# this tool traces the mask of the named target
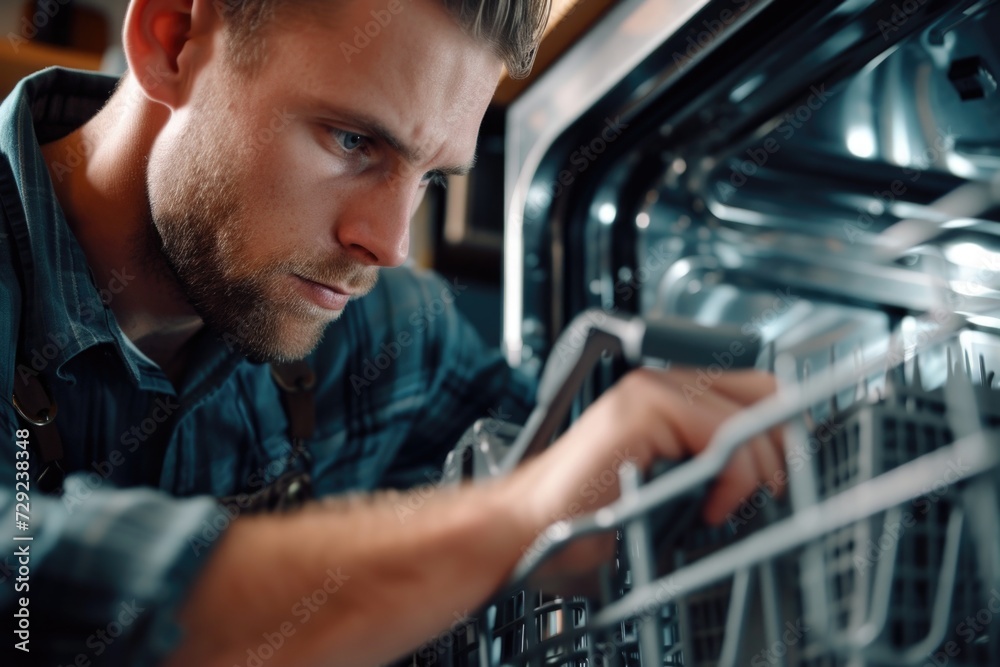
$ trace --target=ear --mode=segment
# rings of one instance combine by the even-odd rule
[[[175,110],[186,102],[193,78],[211,55],[215,36],[223,25],[211,0],[132,0],[125,18],[123,33],[123,45],[129,71],[149,98]]]

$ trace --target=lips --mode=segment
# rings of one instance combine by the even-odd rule
[[[295,275],[300,290],[309,301],[322,308],[333,311],[339,311],[344,309],[352,295],[349,291]]]

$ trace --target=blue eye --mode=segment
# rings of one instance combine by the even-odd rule
[[[348,152],[352,152],[365,145],[368,138],[355,132],[351,132],[340,130],[334,130],[333,133],[335,138],[342,149]]]

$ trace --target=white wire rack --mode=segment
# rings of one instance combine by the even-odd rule
[[[423,651],[402,665],[521,666],[686,665],[690,666],[887,667],[891,665],[979,667],[1000,665],[1000,396],[984,357],[970,357],[960,342],[969,318],[939,306],[918,337],[895,330],[881,353],[832,360],[820,373],[771,347],[761,357],[780,379],[777,393],[727,420],[701,455],[646,477],[627,465],[620,470],[621,497],[592,515],[553,524],[525,554],[503,592],[455,635],[444,650]],[[502,475],[553,437],[586,373],[609,350],[635,365],[658,349],[674,350],[679,342],[703,341],[707,350],[736,334],[726,330],[704,335],[673,323],[651,323],[592,311],[580,316],[554,350],[541,382],[539,408],[523,428],[480,423],[468,433],[446,464],[448,479]],[[708,528],[696,518],[704,490],[748,438],[784,423],[789,492],[783,497],[753,502],[722,528]],[[561,598],[522,588],[529,575],[555,551],[584,536],[607,530],[619,531],[618,559],[604,568],[601,599]],[[924,386],[920,357],[943,354],[947,370],[943,384]],[[948,303],[944,279],[936,283],[938,304]]]

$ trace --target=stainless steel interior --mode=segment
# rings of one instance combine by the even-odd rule
[[[988,311],[1000,285],[997,218],[1000,185],[1000,101],[989,73],[1000,71],[1000,55],[994,37],[1000,30],[1000,15],[994,2],[911,3],[916,10],[893,23],[896,4],[881,2],[819,2],[797,19],[787,19],[790,2],[738,2],[686,3],[624,2],[595,35],[511,111],[508,167],[509,211],[505,343],[511,360],[537,369],[554,337],[575,313],[594,306],[640,313],[684,314],[705,322],[751,322],[779,290],[798,299],[798,305],[767,329],[768,338],[817,337],[797,327],[804,321],[836,331],[840,316],[870,329],[880,316],[895,319],[933,307],[927,256],[929,243],[948,260],[948,280],[970,311]],[[614,115],[629,123],[620,140],[584,172],[574,172],[567,153],[599,134],[601,119]],[[593,80],[608,59],[630,62],[646,57],[601,100],[587,99],[593,119],[569,93],[584,83],[602,91]],[[982,63],[986,97],[962,101],[948,74],[955,63],[974,58]],[[656,11],[684,17],[701,8],[688,25],[667,39],[653,27],[634,34]],[[878,233],[899,222],[900,255],[892,265],[873,259]],[[718,34],[702,39],[727,11],[743,8]],[[576,181],[569,187],[558,186],[558,171],[568,166]],[[593,53],[599,45],[616,44],[608,35],[620,38],[620,53]],[[757,48],[739,43],[741,33],[756,30]],[[784,30],[774,27],[776,15],[788,21]],[[682,47],[704,42],[706,46],[693,52]],[[621,35],[634,38],[630,54]]]
[[[948,76],[950,66],[965,58],[980,58],[995,70],[1000,61],[995,35],[1000,33],[1000,12],[994,3],[951,3],[950,10],[871,60],[859,72],[831,86],[811,84],[809,89],[823,91],[763,124],[745,142],[716,151],[691,152],[691,143],[677,149],[635,216],[637,271],[649,267],[639,290],[639,313],[686,315],[704,324],[752,323],[764,338],[815,366],[824,364],[830,346],[841,356],[885,344],[889,325],[934,308],[932,283],[941,270],[933,265],[943,253],[950,297],[960,312],[988,314],[995,309],[1000,266],[1000,225],[996,225],[1000,197],[1000,95],[963,101]],[[768,65],[741,79],[728,97],[734,105],[780,75],[782,59],[773,57]],[[899,255],[893,263],[879,261],[880,233],[895,225],[902,234]],[[963,337],[964,342],[979,341],[972,355],[984,354],[988,366],[997,367],[996,346],[988,337]],[[612,300],[607,288],[630,276],[627,266],[616,276],[594,275],[604,301]],[[944,377],[940,354],[926,359],[925,381],[940,384]],[[982,331],[995,331],[996,322],[986,317],[979,319]]]

